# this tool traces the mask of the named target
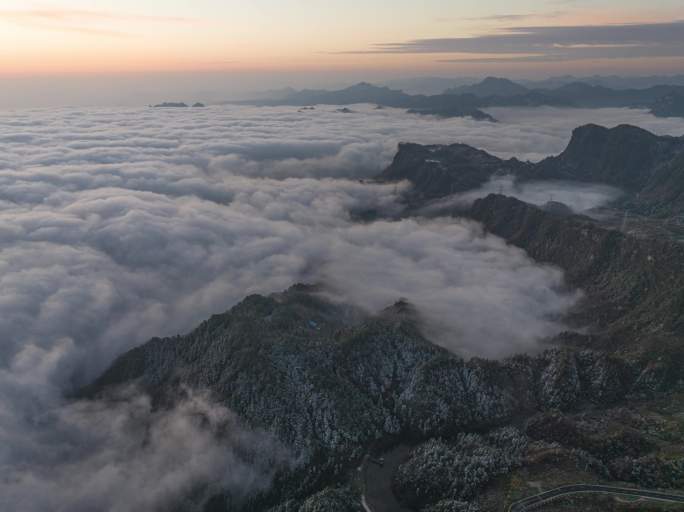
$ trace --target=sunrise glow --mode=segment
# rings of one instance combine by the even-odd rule
[[[471,72],[491,68],[482,55],[461,55],[457,52],[444,52],[404,53],[399,57],[383,52],[373,52],[378,46],[425,39],[481,37],[506,33],[512,28],[586,26],[668,22],[684,18],[684,7],[679,0],[661,0],[644,5],[636,0],[620,1],[549,3],[541,10],[537,2],[525,1],[516,3],[514,7],[502,0],[492,2],[429,0],[424,2],[392,1],[362,1],[330,2],[299,0],[258,0],[253,2],[205,0],[187,2],[179,0],[135,2],[131,0],[90,2],[82,0],[39,2],[8,0],[0,8],[0,72],[6,75],[26,74],[150,72],[159,71],[245,71],[401,69],[407,71]],[[671,51],[655,56],[657,61],[620,62],[620,66],[633,72],[681,63],[682,55]],[[597,68],[596,62],[606,60],[597,49],[596,54],[576,59],[588,68]],[[549,70],[556,73],[561,66],[547,62]]]

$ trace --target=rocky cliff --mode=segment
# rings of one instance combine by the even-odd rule
[[[684,153],[684,139],[664,136],[657,136],[643,129],[628,125],[621,125],[611,129],[595,125],[585,125],[574,130],[569,144],[564,152],[555,157],[551,157],[539,163],[534,170],[533,177],[541,179],[560,179],[603,183],[615,186],[630,192],[640,192],[649,184],[654,175],[661,166],[670,162],[678,155]]]
[[[379,175],[378,181],[389,182],[406,180],[412,182],[411,201],[417,202],[434,199],[480,187],[496,174],[504,174],[525,175],[532,172],[533,166],[515,159],[503,160],[486,152],[464,144],[440,145],[423,145],[411,143],[401,143],[391,165]]]
[[[520,181],[541,180],[559,180],[600,183],[617,187],[627,192],[624,205],[642,214],[669,216],[684,213],[684,138],[658,136],[640,128],[624,125],[610,129],[595,125],[585,125],[574,130],[568,146],[560,155],[548,158],[536,164],[521,162],[516,159],[504,160],[472,147],[463,144],[423,146],[416,144],[401,144],[391,165],[377,178],[381,181],[409,180],[414,186],[409,199],[413,204],[477,188],[496,175],[513,175]]]

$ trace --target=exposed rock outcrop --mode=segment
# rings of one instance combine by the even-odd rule
[[[409,180],[413,186],[409,199],[412,204],[478,188],[495,175],[513,175],[520,181],[541,180],[560,180],[601,183],[617,187],[627,192],[625,206],[641,213],[665,216],[684,213],[684,138],[658,136],[640,128],[624,125],[610,129],[595,125],[587,125],[575,129],[567,148],[559,155],[548,158],[538,163],[521,162],[515,159],[504,160],[472,147],[462,144],[425,146],[417,144],[401,143],[391,165],[377,177],[379,181],[387,182]]]

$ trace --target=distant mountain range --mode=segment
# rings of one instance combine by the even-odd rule
[[[157,104],[151,106],[154,108],[187,108],[188,104],[181,102],[165,102]],[[206,106],[203,103],[199,102],[195,102],[192,106],[194,108],[202,108]]]
[[[679,75],[629,76],[619,76],[615,75],[605,76],[598,75],[588,76],[577,76],[569,75],[557,76],[539,80],[517,79],[515,82],[529,89],[555,89],[567,84],[579,82],[591,85],[596,85],[614,89],[640,89],[652,87],[658,85],[675,85],[684,86],[684,73]],[[378,84],[405,91],[410,94],[420,94],[431,95],[440,94],[448,89],[454,89],[464,86],[471,86],[481,81],[481,79],[470,77],[439,77],[425,76],[402,79],[396,79],[379,82]]]
[[[481,98],[496,97],[508,97],[524,95],[528,93],[529,89],[510,80],[503,78],[489,77],[476,84],[463,86],[446,90],[443,94],[466,95],[471,94]]]
[[[483,110],[488,107],[543,106],[586,108],[626,107],[649,109],[654,115],[662,117],[683,116],[684,86],[672,85],[659,85],[643,89],[610,89],[603,86],[576,82],[566,84],[554,89],[530,89],[504,78],[489,77],[477,84],[450,89],[441,94],[428,96],[407,94],[402,91],[363,82],[344,89],[332,91],[322,90],[308,90],[296,91],[277,98],[248,100],[237,102],[241,104],[306,106],[319,104],[334,105],[348,105],[360,103],[369,103],[381,106],[407,109],[411,113],[444,117],[471,117],[478,120],[496,121],[493,117]]]
[[[676,75],[629,76],[610,75],[606,76],[601,75],[585,76],[578,77],[571,75],[558,76],[542,80],[518,80],[517,82],[529,88],[536,89],[554,89],[570,83],[582,82],[583,83],[615,89],[640,89],[649,88],[658,85],[675,85],[684,86],[684,74]]]
[[[477,84],[447,90],[444,94],[457,96],[468,102],[481,108],[500,106],[562,106],[583,108],[632,107],[650,109],[653,114],[660,117],[675,117],[682,116],[682,98],[684,98],[684,85],[657,85],[640,89],[613,89],[600,85],[595,85],[582,82],[570,82],[554,88],[530,88],[504,78],[489,77]],[[476,96],[480,101],[473,102],[469,96]]]
[[[335,91],[319,90],[303,90],[292,93],[283,98],[264,100],[252,100],[235,102],[241,104],[250,104],[266,106],[286,105],[295,106],[324,105],[347,105],[365,103],[375,104],[381,106],[407,109],[412,113],[445,117],[471,117],[475,119],[495,121],[490,115],[477,108],[477,102],[474,97],[469,101],[461,97],[443,94],[434,96],[412,95],[386,87],[379,87],[366,82],[362,82],[347,88]]]
[[[445,90],[461,86],[472,85],[480,80],[470,77],[463,77],[453,78],[424,76],[420,77],[382,81],[378,85],[390,87],[389,88],[402,90],[408,94],[421,95],[435,95],[443,93]]]

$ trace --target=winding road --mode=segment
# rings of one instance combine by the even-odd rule
[[[364,512],[408,512],[408,509],[403,508],[395,498],[391,485],[391,475],[400,462],[405,459],[409,451],[409,446],[399,446],[384,454],[383,462],[378,465],[368,453],[363,459],[358,469],[362,483],[361,504]],[[582,494],[601,494],[634,498],[672,503],[684,504],[684,494],[643,489],[593,484],[571,484],[554,488],[519,500],[513,503],[507,508],[507,512],[525,512],[533,510],[550,501],[567,496]]]
[[[362,496],[361,503],[363,508],[365,512],[373,512],[373,511],[369,506],[366,500],[365,494],[363,495]]]
[[[378,460],[369,455],[365,456],[359,468],[362,484],[361,504],[364,512],[411,512],[399,503],[394,495],[392,488],[392,476],[397,466],[404,460],[410,449],[408,446],[400,445],[389,451],[382,454],[382,462],[378,465]]]
[[[508,512],[524,512],[532,510],[550,501],[566,496],[580,494],[606,494],[616,496],[625,496],[650,500],[684,504],[684,495],[675,494],[666,492],[616,487],[610,486],[587,484],[576,484],[563,486],[531,496],[522,499],[511,504],[508,509]],[[361,498],[362,506],[365,512],[374,512],[374,509],[369,505],[364,492]]]
[[[513,503],[508,509],[508,512],[522,512],[534,509],[540,505],[555,499],[565,496],[579,494],[607,494],[617,496],[623,496],[634,497],[651,500],[684,504],[684,495],[675,494],[664,492],[616,487],[600,485],[584,484],[576,484],[563,486],[528,497]]]

